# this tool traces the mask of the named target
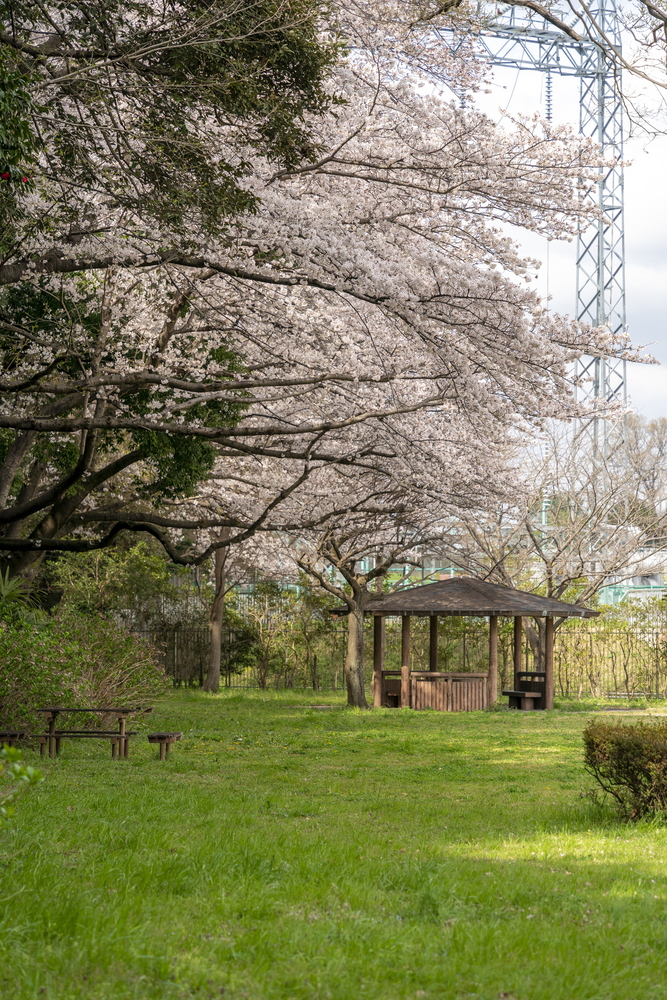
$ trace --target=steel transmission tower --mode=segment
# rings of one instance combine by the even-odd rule
[[[511,7],[478,36],[476,40],[491,63],[504,67],[539,71],[547,75],[547,118],[551,117],[551,74],[578,77],[580,82],[580,132],[598,143],[606,160],[613,161],[615,166],[600,168],[598,182],[588,195],[604,213],[607,221],[599,220],[579,235],[577,248],[576,317],[590,325],[610,327],[615,344],[620,343],[626,330],[623,183],[623,119],[620,86],[620,67],[612,64],[606,53],[609,42],[619,51],[621,43],[615,0],[594,0],[590,7],[591,19],[604,35],[599,44],[589,38],[576,41],[539,17],[525,14]],[[626,361],[606,358],[583,358],[577,364],[577,375],[586,379],[579,397],[587,401],[626,402]],[[582,429],[593,438],[596,446],[604,449],[609,426],[603,418],[591,418]]]

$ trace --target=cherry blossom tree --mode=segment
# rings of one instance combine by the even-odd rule
[[[570,363],[582,353],[601,355],[612,350],[608,331],[587,329],[547,312],[530,285],[536,262],[524,260],[504,229],[506,223],[557,238],[570,238],[593,211],[583,195],[599,160],[593,144],[535,119],[493,124],[464,98],[478,77],[475,61],[451,49],[433,29],[447,16],[428,4],[352,1],[339,4],[335,28],[345,47],[327,82],[328,93],[345,101],[306,118],[311,152],[298,162],[266,155],[234,129],[235,152],[248,169],[238,181],[253,205],[226,218],[224,234],[206,230],[188,215],[187,240],[164,223],[147,232],[137,210],[94,192],[80,192],[91,222],[76,231],[76,244],[63,228],[33,233],[8,253],[0,271],[7,288],[0,302],[2,365],[0,392],[2,548],[19,572],[28,572],[45,551],[82,551],[109,545],[122,530],[151,532],[177,563],[202,564],[218,550],[243,543],[261,530],[325,533],[330,522],[347,539],[352,512],[390,546],[405,545],[449,505],[469,506],[495,494],[494,455],[504,441],[553,417],[576,414]],[[209,136],[230,139],[224,125],[211,119]],[[33,212],[47,195],[35,190]]]
[[[166,3],[161,0],[98,0],[93,17],[87,0],[33,4],[20,0],[3,0],[0,45],[3,127],[0,137],[0,211],[3,217],[4,280],[15,280],[10,260],[41,261],[47,271],[62,271],[62,254],[78,257],[77,271],[93,262],[83,245],[87,237],[117,261],[123,238],[149,245],[192,246],[192,234],[221,234],[238,211],[252,211],[256,198],[243,180],[253,155],[264,156],[277,167],[294,166],[317,156],[308,118],[329,109],[336,98],[325,83],[338,51],[336,37],[321,21],[326,6],[314,0],[219,0]]]
[[[363,668],[364,614],[368,601],[378,596],[390,567],[398,563],[408,566],[420,558],[422,549],[441,537],[442,525],[466,507],[475,510],[498,503],[505,494],[502,465],[497,461],[495,448],[481,443],[474,452],[467,441],[464,421],[438,407],[402,416],[395,429],[384,425],[388,440],[394,440],[394,454],[379,467],[356,467],[350,471],[335,465],[317,470],[306,485],[286,499],[284,514],[293,521],[301,517],[302,529],[254,539],[247,544],[255,546],[254,563],[286,578],[285,564],[294,563],[345,608],[348,642],[344,670],[350,706],[366,707]],[[401,580],[395,578],[393,586],[401,586]]]
[[[5,339],[0,426],[9,436],[1,480],[13,496],[4,514],[4,550],[25,553],[109,544],[119,530],[150,530],[166,544],[172,558],[198,560],[214,551],[178,553],[163,530],[195,531],[199,518],[149,511],[148,494],[163,505],[178,493],[192,496],[215,462],[244,454],[292,460],[294,489],[317,463],[357,461],[355,435],[365,420],[379,422],[424,406],[443,405],[448,413],[466,413],[469,437],[497,439],[499,429],[573,412],[569,363],[582,351],[599,354],[610,348],[606,331],[588,331],[548,313],[526,284],[531,268],[500,228],[506,222],[566,238],[590,209],[581,198],[581,176],[596,159],[591,144],[537,122],[517,122],[512,131],[498,127],[444,90],[448,73],[465,83],[465,65],[427,29],[406,23],[392,4],[342,6],[340,24],[348,45],[331,86],[349,100],[336,114],[312,121],[313,140],[324,152],[316,162],[277,170],[268,159],[255,155],[247,186],[257,194],[257,210],[238,217],[224,243],[211,240],[203,257],[144,252],[136,241],[123,247],[123,267],[108,269],[110,257],[93,257],[100,240],[81,242],[81,257],[23,257],[18,270],[31,277],[8,288],[0,315]],[[203,521],[208,528],[268,526],[266,517],[231,521],[219,507]],[[55,277],[71,267],[107,268],[103,280]],[[71,531],[96,526],[109,528],[73,540]],[[37,462],[34,449],[47,440],[50,448]],[[145,275],[136,269],[152,262],[161,266]],[[362,451],[369,460],[374,448],[365,437]]]
[[[661,571],[667,546],[667,422],[626,416],[614,449],[607,455],[593,445],[589,437],[568,426],[551,425],[538,442],[509,453],[507,462],[517,468],[516,494],[495,509],[477,510],[473,516],[463,510],[444,527],[440,539],[433,543],[433,550],[449,563],[482,578],[587,606],[606,585]],[[544,622],[528,623],[527,634],[539,662],[544,652]]]

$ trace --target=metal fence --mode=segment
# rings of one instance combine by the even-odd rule
[[[667,698],[667,636],[658,629],[582,629],[565,629],[557,637],[554,652],[554,665],[556,696],[580,698],[590,696],[597,698],[606,697],[629,698],[636,697]]]
[[[556,698],[598,698],[667,697],[667,634],[659,629],[595,627],[569,624],[556,632],[554,656]],[[336,690],[344,687],[344,665],[347,637],[345,627],[337,626],[316,639],[307,654],[300,646],[287,643],[275,660],[263,684],[275,688],[302,688]],[[209,634],[206,628],[175,628],[141,633],[159,652],[165,669],[176,686],[201,686],[207,671]],[[488,628],[485,622],[462,623],[461,619],[442,619],[439,628],[439,669],[475,672],[487,670]],[[262,679],[248,640],[239,641],[233,632],[222,636],[221,653],[221,686],[238,689],[259,687]],[[501,627],[499,637],[499,687],[511,686],[513,670],[512,630],[510,624]],[[427,621],[413,620],[411,651],[411,668],[428,669],[428,625]],[[385,669],[400,669],[400,623],[387,618]],[[365,637],[365,679],[370,683],[372,668],[372,627],[369,623]],[[534,669],[535,658],[527,641],[524,647],[524,669]]]

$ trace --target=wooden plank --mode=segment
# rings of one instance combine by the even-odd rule
[[[456,678],[465,680],[474,679],[482,679],[486,680],[488,673],[453,672],[421,671],[411,671],[411,677],[416,678]],[[398,671],[393,672],[398,674]]]
[[[373,638],[374,644],[373,648],[374,654],[373,691],[373,703],[374,707],[381,707],[384,701],[383,692],[382,674],[384,663],[384,616],[374,616],[374,623]]]
[[[438,619],[437,615],[431,615],[429,622],[429,666],[431,672],[437,672],[438,662]]]
[[[518,689],[518,677],[522,670],[522,641],[523,637],[522,620],[521,616],[514,616],[513,646],[514,674],[514,690]]]
[[[498,695],[498,616],[493,615],[489,617],[489,661],[488,682],[487,686],[488,690],[488,699],[490,704],[496,704]]]
[[[546,616],[545,643],[545,688],[544,707],[547,709],[552,709],[554,700],[554,683],[553,660],[554,634],[554,620],[552,616]]]
[[[401,707],[410,707],[411,703],[410,666],[410,615],[402,615],[401,642],[401,696],[400,703]]]

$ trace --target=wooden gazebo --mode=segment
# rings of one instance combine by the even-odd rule
[[[419,586],[394,593],[370,602],[365,610],[374,617],[374,653],[373,698],[375,707],[388,706],[435,709],[442,711],[464,711],[484,708],[497,701],[498,669],[498,618],[504,616],[514,618],[514,696],[523,693],[525,697],[513,699],[517,707],[553,708],[554,693],[553,654],[554,619],[570,617],[595,618],[600,613],[579,606],[468,577],[456,577],[442,581]],[[438,620],[440,616],[489,617],[489,645],[488,672],[483,674],[438,672]],[[545,671],[522,671],[523,617],[545,618]],[[412,616],[428,617],[430,621],[429,671],[410,670],[410,621]],[[384,671],[384,618],[396,616],[402,617],[401,671]]]

